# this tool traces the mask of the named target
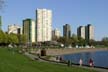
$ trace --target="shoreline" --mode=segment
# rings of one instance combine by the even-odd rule
[[[84,52],[85,51],[85,52],[91,52],[92,51],[92,52],[95,52],[95,51],[106,51],[106,50],[108,51],[108,48],[89,48],[89,49],[85,49],[84,47],[83,49],[59,49],[59,50],[73,50],[74,52],[70,54],[78,53],[78,52],[82,52],[83,51]],[[39,56],[39,59],[41,59],[42,61],[45,61],[45,62],[55,63],[55,64],[63,64],[63,65],[67,65],[67,62],[65,61],[65,62],[60,62],[60,61],[57,61],[55,60],[56,59],[56,55],[54,55],[54,57],[52,57],[52,59],[46,59],[47,58],[41,57]],[[105,67],[95,66],[94,67],[89,67],[89,65],[85,65],[83,64],[83,66],[81,66],[82,68],[86,68],[86,69],[92,69],[97,71],[102,72],[104,71],[104,72],[107,72],[108,70],[107,70],[108,68]],[[72,66],[75,66],[75,67],[80,67],[79,64],[76,64],[76,63],[72,63]],[[55,50],[58,50],[58,49],[50,49],[50,51],[54,50],[55,51]],[[78,52],[75,52],[74,50],[79,50]],[[49,50],[49,49],[46,49]],[[83,50],[84,50],[84,51]],[[89,50],[89,51],[88,51]],[[53,56],[53,55],[52,56]]]
[[[80,48],[80,49],[66,49],[71,51],[72,50],[72,53],[71,54],[75,54],[75,53],[81,53],[81,52],[98,52],[98,51],[108,51],[108,48],[88,48],[88,49],[86,49],[84,48],[82,49]],[[102,67],[102,66],[93,66],[93,68],[101,69],[100,70],[103,69],[103,70],[107,70],[108,69],[108,67]],[[52,62],[57,62],[58,63],[58,61],[56,61],[56,57],[55,57],[55,59],[53,58],[51,60],[47,60]],[[92,68],[89,65],[85,65],[84,63],[82,67]],[[72,63],[72,65],[79,66],[79,63]],[[55,56],[61,56],[64,55],[63,51],[62,51],[62,55],[61,55],[61,52],[60,55],[55,55]],[[67,60],[63,60],[63,62],[64,64],[67,64]],[[54,50],[54,49],[53,50]],[[70,54],[70,53],[69,53]],[[66,54],[65,54],[66,55]],[[60,62],[61,63],[61,62]]]
[[[107,72],[108,72],[108,68],[106,67],[95,66],[91,67],[88,65],[83,64],[82,66],[78,66],[80,65],[76,63],[71,63],[70,68],[72,66],[80,68],[91,69],[101,72],[104,72],[102,71]],[[40,57],[39,58],[43,60],[51,63],[60,64],[68,66],[68,65],[67,61],[59,61],[51,60]]]

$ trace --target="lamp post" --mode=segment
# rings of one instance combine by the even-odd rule
[[[2,19],[0,15],[0,30],[2,30]]]

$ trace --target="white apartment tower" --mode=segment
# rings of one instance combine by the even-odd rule
[[[77,36],[82,38],[85,39],[85,26],[80,26],[79,28],[78,26],[77,32]]]
[[[86,27],[86,39],[89,40],[94,40],[94,26],[93,26],[90,24],[89,23]]]
[[[77,36],[80,37],[81,37],[87,41],[94,40],[94,26],[93,26],[90,24],[86,25],[88,26],[82,26],[78,27],[77,32]]]
[[[52,11],[51,10],[43,9],[37,9],[36,12],[36,38],[37,42],[40,42],[51,41],[52,37]]]

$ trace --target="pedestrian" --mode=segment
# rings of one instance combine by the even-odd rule
[[[94,66],[94,63],[92,59],[90,57],[89,62],[89,66],[92,67]]]
[[[71,60],[70,61],[69,59],[67,64],[69,68],[71,65]]]
[[[56,62],[57,60],[59,63],[60,59],[59,61],[59,56],[57,56],[56,58]]]
[[[81,58],[80,57],[79,64],[81,67],[83,63],[83,62]]]
[[[61,55],[59,59],[62,63],[63,60],[63,57]]]

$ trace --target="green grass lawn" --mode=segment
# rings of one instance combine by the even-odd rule
[[[12,53],[14,52],[7,50],[9,49],[4,48],[0,48],[0,72],[97,72],[95,71],[90,70],[86,69],[85,69],[74,67],[68,67],[63,65],[53,64],[47,63],[45,62],[33,61],[23,55],[16,53],[18,52]]]

